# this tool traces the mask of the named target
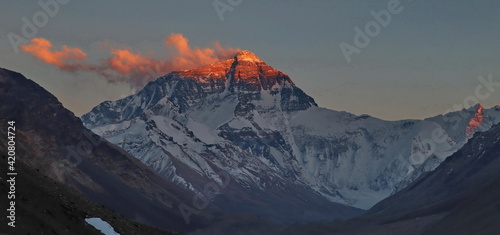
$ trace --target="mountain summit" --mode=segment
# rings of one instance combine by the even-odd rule
[[[228,82],[226,89],[228,88],[234,91],[235,86],[244,91],[252,90],[254,91],[265,90],[269,90],[275,85],[281,85],[287,83],[290,85],[294,85],[289,76],[280,71],[279,71],[268,65],[251,52],[246,50],[240,52],[235,56],[233,58],[215,63],[201,68],[190,70],[185,70],[174,72],[172,74],[188,78],[195,79],[199,82],[204,83],[214,83],[218,85],[216,80]]]
[[[235,59],[238,61],[247,61],[257,63],[262,62],[264,62],[253,53],[247,50],[246,50],[239,52],[235,57]]]
[[[158,101],[166,97],[182,114],[194,105],[199,106],[208,103],[212,104],[231,100],[237,107],[236,113],[242,114],[254,107],[253,101],[259,101],[267,106],[272,106],[284,111],[293,111],[304,110],[312,106],[317,106],[313,98],[309,96],[294,84],[288,75],[266,64],[250,51],[241,51],[235,57],[196,69],[176,71],[172,72],[149,83],[139,93],[117,101],[107,101],[96,107],[88,114],[82,116],[82,121],[96,125],[102,125],[104,120],[114,123],[131,119],[136,117],[146,110],[156,105]],[[132,101],[136,105],[129,105]],[[99,117],[106,114],[106,118]]]

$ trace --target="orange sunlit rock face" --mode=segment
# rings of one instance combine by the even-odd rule
[[[198,69],[180,71],[174,72],[181,76],[194,78],[201,82],[209,82],[213,79],[232,79],[234,84],[247,84],[243,89],[258,90],[262,89],[269,90],[274,84],[286,81],[293,85],[294,84],[287,75],[271,67],[257,57],[256,55],[249,51],[241,51],[236,56],[231,59],[212,64]]]
[[[176,71],[175,73],[180,75],[186,77],[200,78],[201,79],[210,77],[212,79],[225,79],[227,74],[229,73],[232,63],[233,65],[234,59],[229,59],[200,68],[197,69],[187,70]]]
[[[235,67],[234,78],[237,82],[251,84],[255,89],[260,88],[265,90],[269,90],[276,84],[280,84],[286,81],[293,85],[294,84],[287,75],[277,70],[270,66],[265,63],[252,53],[248,51],[242,51],[237,55],[235,59],[237,62]]]
[[[469,122],[468,126],[466,128],[466,137],[467,139],[471,138],[477,128],[479,128],[483,121],[483,109],[484,109],[482,105],[478,105],[478,108],[474,116]]]

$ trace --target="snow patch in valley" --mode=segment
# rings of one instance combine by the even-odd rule
[[[95,228],[100,231],[105,235],[119,235],[121,234],[117,233],[111,225],[105,221],[104,221],[100,218],[86,218],[85,221],[89,224],[93,226]]]

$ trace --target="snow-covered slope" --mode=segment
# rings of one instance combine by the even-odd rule
[[[485,109],[479,106],[464,110],[423,120],[386,121],[365,115],[359,116],[318,107],[313,99],[296,86],[287,75],[269,66],[249,51],[242,51],[235,58],[197,69],[173,72],[150,83],[137,94],[117,101],[103,102],[81,118],[87,127],[125,150],[173,181],[194,191],[203,191],[202,185],[197,183],[200,179],[207,178],[220,182],[219,170],[226,171],[244,187],[259,190],[269,190],[286,186],[291,183],[320,194],[331,201],[366,209],[407,184],[424,172],[434,169],[448,156],[460,148],[474,132],[489,129],[491,125],[500,121],[500,108]]]

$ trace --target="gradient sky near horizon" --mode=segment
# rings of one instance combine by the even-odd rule
[[[468,96],[476,96],[476,88],[480,85],[479,76],[487,77],[491,74],[493,81],[500,82],[500,1],[492,0],[475,1],[457,0],[432,1],[428,0],[401,0],[402,13],[392,16],[389,24],[381,30],[359,54],[353,54],[351,63],[347,62],[339,46],[343,42],[354,44],[355,26],[364,29],[366,24],[374,20],[369,11],[387,10],[389,0],[318,0],[314,1],[286,0],[269,1],[257,0],[244,0],[231,11],[225,12],[221,21],[212,0],[202,1],[188,0],[184,1],[154,0],[140,2],[128,0],[116,1],[81,1],[72,0],[60,7],[56,15],[48,20],[47,24],[39,28],[35,37],[49,40],[58,49],[64,45],[80,49],[89,55],[93,61],[98,61],[105,56],[100,45],[107,43],[125,46],[143,54],[153,51],[157,57],[170,58],[163,41],[173,33],[178,33],[189,39],[191,47],[213,47],[213,42],[218,41],[225,48],[239,48],[252,51],[268,64],[289,75],[296,85],[312,96],[321,107],[358,114],[367,114],[387,120],[420,119],[440,114],[463,105]],[[100,75],[90,71],[68,72],[47,64],[22,51],[16,53],[7,36],[9,32],[22,36],[23,16],[32,21],[33,15],[43,9],[34,1],[9,1],[3,1],[0,11],[0,67],[19,72],[38,83],[54,95],[69,109],[79,116],[87,112],[102,101],[119,99],[132,93],[131,86],[125,83],[109,83]],[[486,107],[500,104],[500,86],[495,86],[489,97],[479,101]],[[481,89],[481,94],[487,93],[488,89]],[[219,0],[224,3],[238,1]]]

